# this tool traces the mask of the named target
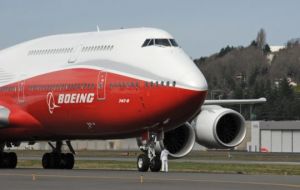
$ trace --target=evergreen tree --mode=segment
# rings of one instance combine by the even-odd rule
[[[253,40],[250,45],[250,46],[254,47],[257,47],[257,44],[255,40]]]
[[[285,78],[284,78],[280,81],[279,88],[279,96],[290,100],[293,100],[294,96],[294,94],[293,90],[289,84],[288,80]]]
[[[263,49],[263,51],[266,55],[267,54],[271,53],[271,49],[269,45],[267,44],[266,44]]]
[[[264,29],[262,27],[262,30],[261,28],[259,32],[258,32],[256,40],[257,46],[259,49],[263,50],[264,47],[266,43],[266,33]]]

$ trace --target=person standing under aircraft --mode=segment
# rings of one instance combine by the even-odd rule
[[[167,149],[163,149],[161,153],[160,158],[162,162],[162,171],[167,172],[168,172],[168,159],[169,151]]]

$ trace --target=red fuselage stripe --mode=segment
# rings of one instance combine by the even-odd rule
[[[0,140],[29,140],[32,138],[39,140],[47,140],[55,137],[65,139],[88,139],[119,138],[123,136],[136,136],[147,130],[169,130],[183,123],[199,112],[200,108],[203,103],[206,96],[206,91],[198,91],[179,88],[173,85],[172,81],[165,81],[156,83],[152,83],[121,75],[92,69],[78,69],[58,71],[41,75],[11,84],[0,88],[0,98],[2,102],[6,102],[8,109],[11,109],[10,123],[13,125],[0,130]],[[14,120],[23,119],[13,115],[19,109],[27,113],[33,118],[23,121],[28,122],[23,125],[15,124]]]

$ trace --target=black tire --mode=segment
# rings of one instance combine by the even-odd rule
[[[45,156],[45,161],[48,159],[47,163],[45,162],[47,164],[47,167],[43,167],[46,169],[59,169],[60,163],[60,154],[56,153],[47,153],[43,156]]]
[[[138,171],[143,172],[147,172],[149,168],[150,164],[150,161],[148,157],[144,154],[140,154],[137,159],[137,165]]]
[[[17,164],[17,156],[15,152],[11,152],[7,154],[8,160],[9,158],[8,168],[12,169],[16,168]]]
[[[51,169],[59,169],[61,164],[61,154],[59,153],[51,153],[50,156],[51,154],[50,159],[50,163]]]
[[[44,169],[50,169],[51,168],[50,165],[50,157],[51,157],[50,153],[45,153],[42,158],[42,165]]]
[[[45,153],[43,156],[42,161],[42,165],[44,169],[72,169],[74,166],[74,158],[73,154],[69,153],[65,154],[61,153]]]
[[[66,164],[65,169],[73,169],[75,161],[74,158],[73,154],[69,153],[68,152],[65,156],[65,158]]]
[[[1,164],[1,168],[9,168],[10,164],[10,161],[9,154],[5,152],[2,153]]]
[[[58,156],[60,156],[58,163],[58,168],[61,169],[66,169],[67,162],[66,158],[66,154],[62,153]]]
[[[2,154],[0,151],[0,168],[4,168],[3,163],[3,159],[4,155],[3,151]]]
[[[159,172],[161,169],[162,163],[159,157],[155,156],[157,157],[154,157],[151,161],[150,166],[150,170],[153,172]]]

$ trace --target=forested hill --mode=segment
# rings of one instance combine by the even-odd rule
[[[232,47],[228,46],[220,50],[220,52],[208,57],[204,57],[194,60],[207,79],[209,87],[208,99],[248,98],[253,98],[266,97],[268,101],[265,105],[255,107],[254,114],[250,117],[253,119],[278,120],[296,120],[300,119],[300,45],[299,40],[292,40],[288,42],[286,47],[276,52],[271,52],[269,45],[264,42],[258,40],[260,34],[258,34],[258,38],[246,47]],[[250,116],[248,108],[244,107],[243,113],[248,120]]]

